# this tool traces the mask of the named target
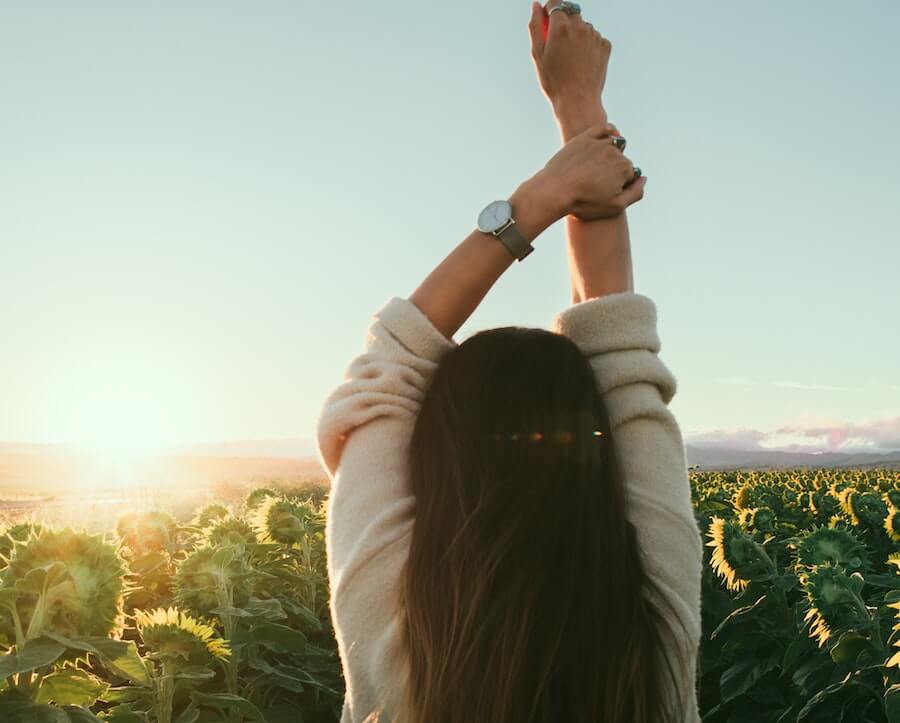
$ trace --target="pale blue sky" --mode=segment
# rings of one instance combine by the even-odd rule
[[[529,57],[528,0],[404,5],[347,0],[339,2],[0,3],[0,441],[181,441],[311,437],[320,404],[359,350],[370,315],[393,295],[404,296],[473,228],[478,211],[539,169],[558,147],[558,135]],[[645,200],[630,212],[636,289],[657,303],[663,357],[680,383],[672,408],[687,435],[746,427],[767,438],[779,427],[813,425],[857,433],[858,442],[900,448],[900,380],[898,192],[900,188],[899,2],[637,2],[583,3],[584,16],[614,42],[606,98],[610,116],[629,140],[628,154],[650,177]],[[456,339],[482,328],[510,324],[544,326],[570,302],[562,224],[542,235],[527,262],[513,265]]]

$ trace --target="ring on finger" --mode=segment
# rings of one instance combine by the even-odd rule
[[[633,176],[624,184],[624,188],[627,188],[637,181],[637,179],[641,176],[642,172],[640,168],[632,165],[633,172]]]
[[[553,7],[548,13],[548,19],[552,14],[552,13],[558,10],[563,10],[567,15],[580,14],[581,8],[579,4],[575,2],[569,2],[569,0],[564,0],[558,5]]]
[[[624,151],[626,144],[626,139],[622,136],[612,136],[612,142],[615,147],[620,151]]]

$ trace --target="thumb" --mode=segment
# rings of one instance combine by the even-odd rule
[[[542,5],[535,0],[531,6],[531,15],[528,27],[529,33],[531,40],[532,54],[535,58],[539,58],[543,52],[546,36],[546,24],[545,11]]]

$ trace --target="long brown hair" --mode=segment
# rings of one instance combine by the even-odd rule
[[[403,635],[409,654],[409,684],[403,692],[405,723],[656,723],[680,720],[685,706],[678,682],[686,679],[665,653],[667,626],[659,610],[648,599],[648,590],[664,600],[645,571],[633,526],[626,519],[626,497],[607,412],[587,358],[570,338],[542,329],[503,327],[479,332],[445,354],[425,394],[412,436],[409,461],[416,516],[401,591],[405,611]]]

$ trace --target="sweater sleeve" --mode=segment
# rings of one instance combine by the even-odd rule
[[[658,355],[661,346],[657,331],[656,305],[649,297],[624,291],[575,304],[554,317],[552,330],[573,339],[589,360],[609,414],[612,433],[624,477],[629,520],[633,524],[649,575],[656,581],[678,620],[668,618],[684,647],[682,651],[692,669],[684,671],[686,689],[695,693],[685,720],[697,720],[695,668],[701,634],[701,583],[703,550],[702,539],[693,514],[684,445],[678,424],[668,406],[676,391],[676,379]]]
[[[326,545],[331,613],[346,683],[344,720],[360,721],[379,705],[392,706],[389,700],[404,684],[392,679],[391,661],[402,659],[399,643],[398,592],[414,518],[414,501],[409,484],[407,457],[412,430],[425,391],[440,360],[457,343],[444,337],[410,300],[393,296],[373,317],[365,336],[363,352],[350,362],[341,384],[324,400],[316,425],[319,458],[331,478],[326,529]]]

